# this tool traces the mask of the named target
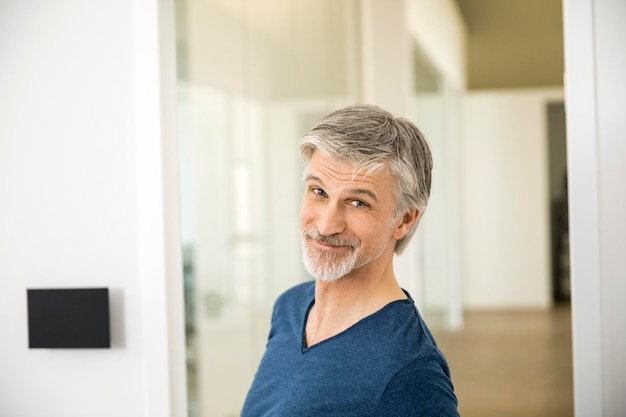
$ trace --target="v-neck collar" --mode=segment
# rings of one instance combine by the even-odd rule
[[[309,315],[310,312],[315,303],[315,297],[313,296],[304,314],[301,324],[301,352],[303,355],[315,348],[342,336],[349,332],[363,322],[374,317],[390,307],[391,306],[397,303],[409,303],[414,305],[414,301],[410,295],[406,290],[402,289],[407,297],[406,299],[395,300],[388,303],[378,310],[362,318],[344,330],[332,336],[310,346],[307,346],[306,341],[306,327]]]

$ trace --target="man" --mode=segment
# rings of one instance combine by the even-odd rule
[[[406,247],[426,207],[430,191],[432,159],[426,140],[410,121],[397,118],[376,106],[360,105],[338,110],[328,115],[301,139],[300,151],[305,161],[305,188],[301,204],[301,227],[304,264],[315,280],[298,285],[282,294],[275,303],[267,348],[243,407],[242,417],[279,416],[289,417],[364,416],[458,416],[457,403],[446,362],[410,297],[398,284],[393,269],[394,252],[399,254]]]

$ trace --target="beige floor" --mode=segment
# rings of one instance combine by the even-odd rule
[[[565,304],[546,312],[470,312],[465,314],[465,325],[461,332],[450,333],[432,329],[440,348],[448,359],[459,403],[459,411],[462,417],[573,417],[573,392],[570,306]]]

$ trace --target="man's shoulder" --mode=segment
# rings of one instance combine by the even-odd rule
[[[293,286],[282,293],[277,299],[276,304],[293,303],[300,304],[300,302],[309,300],[310,302],[313,299],[315,290],[315,281],[311,280]]]
[[[288,289],[278,296],[274,304],[272,321],[275,325],[279,321],[281,321],[288,317],[292,319],[299,319],[304,313],[314,298],[315,285],[314,281],[303,282]]]

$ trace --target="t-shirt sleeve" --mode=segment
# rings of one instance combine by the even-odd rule
[[[388,384],[382,395],[377,409],[376,416],[381,417],[458,417],[457,401],[449,375],[447,366],[436,357],[419,359],[411,363],[397,373]]]

